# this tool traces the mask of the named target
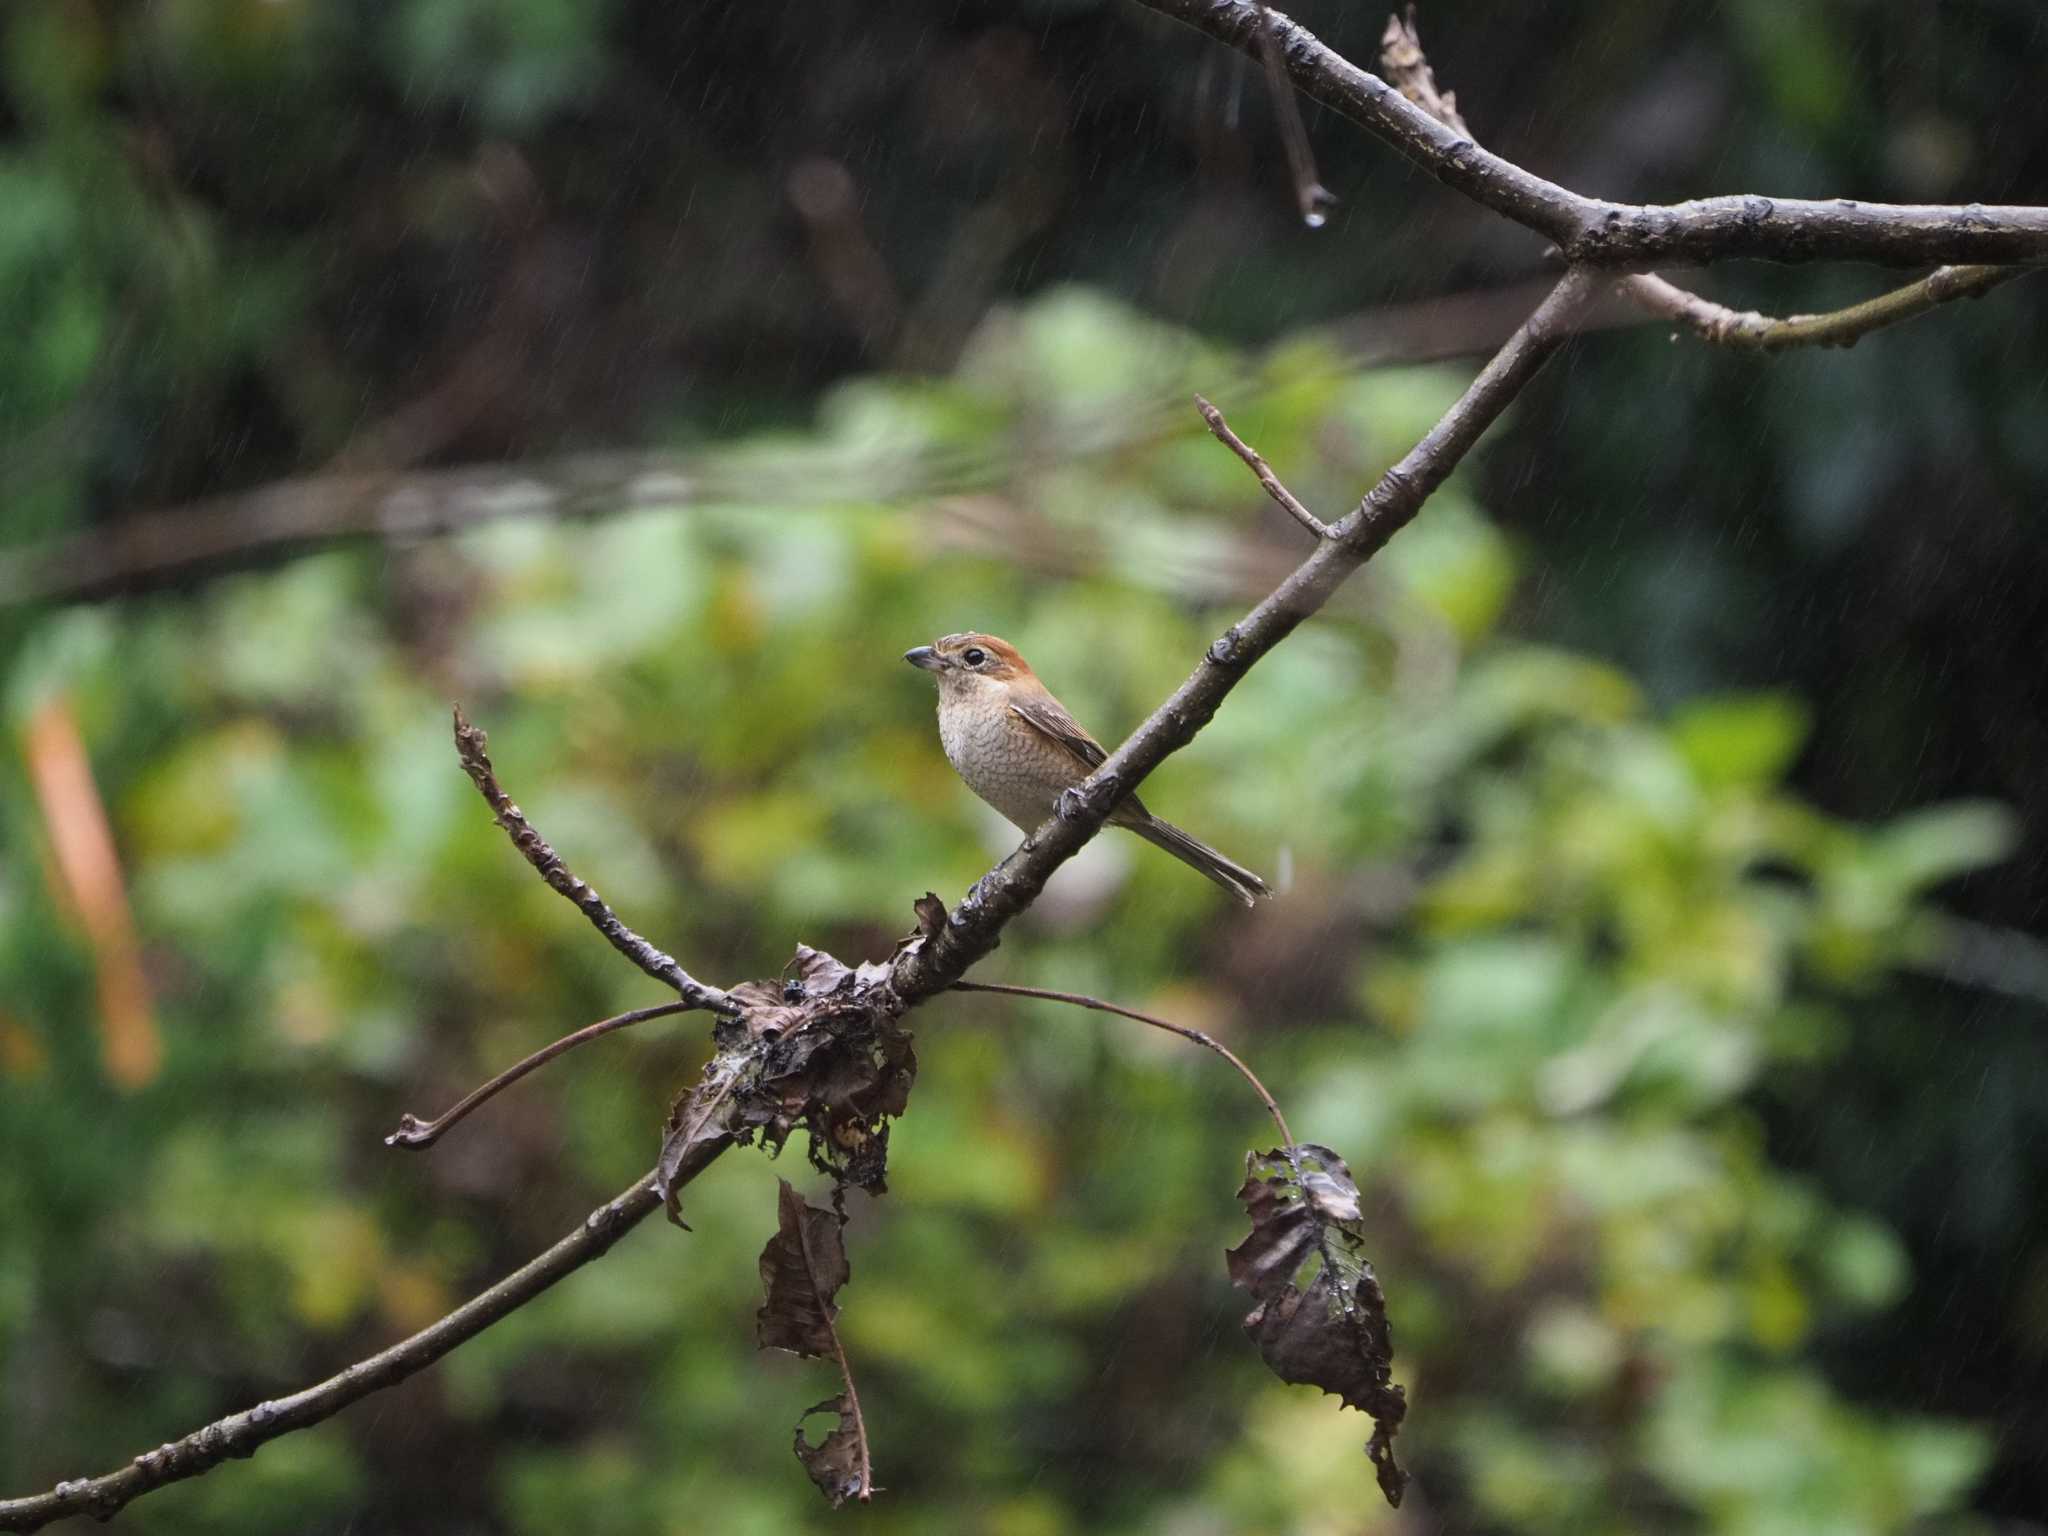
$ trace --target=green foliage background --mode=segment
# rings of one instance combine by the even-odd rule
[[[576,1022],[647,1000],[650,989],[516,859],[459,772],[445,737],[451,696],[488,724],[505,781],[565,855],[641,927],[713,977],[773,972],[799,937],[851,957],[878,953],[927,884],[955,894],[1011,841],[952,780],[902,645],[975,621],[1012,636],[1084,716],[1117,730],[1167,690],[1229,609],[1259,513],[1240,468],[1195,428],[1008,487],[1017,526],[1087,569],[1048,582],[1001,549],[947,549],[945,510],[719,504],[640,513],[577,529],[514,520],[420,551],[321,554],[180,598],[54,615],[33,631],[7,677],[12,719],[62,691],[94,741],[162,990],[167,1070],[133,1098],[110,1093],[98,1062],[90,957],[39,879],[35,801],[9,764],[5,1194],[9,1363],[37,1386],[5,1440],[10,1484],[107,1459],[422,1323],[650,1161],[665,1099],[690,1073],[697,1031],[659,1026],[588,1049],[416,1157],[384,1150],[378,1133]],[[1959,1506],[1986,1453],[1970,1425],[1859,1410],[1828,1387],[1805,1354],[1817,1331],[1895,1301],[1911,1274],[1892,1233],[1771,1164],[1748,1100],[1781,1062],[1833,1063],[1854,1047],[1860,998],[1933,940],[1927,888],[2007,846],[2001,811],[1950,803],[1870,826],[1829,819],[1783,787],[1807,722],[1782,694],[1719,695],[1660,716],[1614,668],[1501,630],[1519,559],[1460,481],[1388,553],[1357,598],[1278,652],[1150,794],[1175,816],[1290,879],[1287,895],[1248,917],[1137,844],[1098,843],[1003,948],[986,974],[1122,998],[1212,1030],[1253,1058],[1306,1135],[1342,1149],[1370,1189],[1425,1507],[1485,1529],[1901,1530]],[[857,1210],[845,1325],[889,1493],[864,1529],[1380,1529],[1353,1417],[1261,1377],[1221,1271],[1243,1150],[1268,1136],[1255,1101],[1209,1057],[1086,1014],[966,997],[919,1014],[924,1073],[896,1141],[892,1199]],[[394,1398],[148,1504],[151,1530],[296,1530],[399,1507],[422,1461],[463,1468],[437,1507],[509,1531],[824,1525],[782,1439],[820,1374],[750,1355],[754,1254],[773,1224],[773,1171],[741,1156],[692,1189],[693,1235],[651,1230]],[[1040,442],[1248,364],[1082,292],[1055,293],[991,326],[947,385],[861,381],[833,394],[808,440],[736,445],[735,458]],[[1389,462],[1461,386],[1456,369],[1346,373],[1302,345],[1252,372],[1244,431],[1317,484]]]
[[[885,953],[926,888],[953,897],[1014,841],[951,777],[904,647],[970,624],[1009,635],[1105,740],[1132,726],[1301,545],[1183,406],[1201,388],[1317,508],[1345,506],[1455,395],[1468,365],[1361,367],[1393,320],[1343,313],[1527,276],[1537,247],[1463,215],[1341,124],[1310,118],[1341,215],[1316,238],[1294,228],[1257,82],[1129,7],[1098,4],[233,3],[25,0],[0,16],[0,555],[55,534],[119,535],[133,514],[381,453],[434,466],[646,444],[689,456],[675,503],[568,525],[524,518],[121,585],[107,601],[0,614],[0,1495],[92,1471],[382,1347],[525,1260],[652,1163],[662,1114],[705,1050],[698,1021],[651,1025],[572,1055],[418,1156],[380,1137],[566,1029],[655,996],[507,847],[453,761],[446,710],[461,700],[534,821],[632,923],[709,980],[774,974],[800,939],[852,960]],[[1640,332],[1587,340],[1328,614],[1287,642],[1146,790],[1160,810],[1288,887],[1249,917],[1154,851],[1112,835],[1091,846],[984,968],[985,976],[1109,995],[1223,1037],[1361,1178],[1413,1411],[1401,1446],[1419,1482],[1399,1517],[1378,1506],[1357,1416],[1265,1376],[1223,1275],[1244,1151],[1270,1140],[1259,1106],[1214,1059],[1130,1025],[1042,1005],[962,996],[918,1013],[922,1073],[882,1202],[856,1204],[844,1319],[887,1495],[829,1515],[788,1454],[787,1428],[830,1375],[750,1348],[778,1168],[733,1155],[689,1191],[694,1234],[651,1228],[414,1382],[124,1514],[136,1531],[1645,1532],[1973,1531],[2037,1515],[2048,1480],[2048,1229],[2039,1191],[2048,701],[2037,651],[2048,573],[2040,285],[2027,281],[1849,352],[1754,365]],[[2027,7],[1588,4],[1428,13],[1431,55],[1487,141],[1593,193],[1664,199],[1722,190],[2042,201],[2039,22]],[[75,717],[114,829],[166,1056],[137,1092],[109,1080],[94,948],[66,894],[29,764],[30,723],[53,705]],[[846,168],[905,319],[854,324],[791,205],[791,168],[820,155]],[[1862,297],[1869,274],[1726,272],[1717,295],[1795,310]],[[423,447],[392,446],[482,337],[495,344],[493,387]],[[1310,5],[1302,18],[1366,60],[1380,14]]]

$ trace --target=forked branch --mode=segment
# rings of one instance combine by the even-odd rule
[[[1256,59],[1270,35],[1277,39],[1289,76],[1304,95],[1355,121],[1451,189],[1550,240],[1570,263],[1620,268],[1739,259],[1864,261],[1896,267],[1942,263],[2040,263],[2048,260],[2048,208],[2021,206],[1954,206],[1723,196],[1665,206],[1620,204],[1578,194],[1485,149],[1408,99],[1388,81],[1347,60],[1298,23],[1251,0],[1137,0]]]
[[[1915,317],[1953,299],[1978,296],[2032,269],[2025,266],[1966,265],[1941,267],[1928,276],[1873,299],[1823,314],[1773,317],[1754,311],[1738,311],[1708,300],[1654,273],[1634,273],[1617,280],[1616,290],[1650,314],[1683,323],[1702,339],[1713,343],[1758,351],[1786,350],[1804,346],[1852,346],[1864,335]],[[1438,122],[1464,136],[1472,137],[1452,93],[1440,91],[1421,44],[1411,3],[1406,19],[1392,16],[1382,40],[1381,65],[1403,96]]]

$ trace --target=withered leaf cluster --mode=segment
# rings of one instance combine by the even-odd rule
[[[810,1158],[840,1189],[852,1185],[877,1195],[885,1190],[889,1121],[903,1113],[918,1069],[910,1033],[901,1026],[888,989],[890,962],[872,961],[852,968],[823,952],[800,944],[783,977],[743,983],[730,991],[741,1015],[714,1030],[717,1050],[697,1085],[671,1107],[656,1176],[672,1220],[682,1224],[675,1190],[678,1174],[694,1148],[711,1139],[758,1137],[764,1146],[778,1150],[798,1127],[808,1131]],[[898,953],[925,940],[928,916],[919,902],[919,930],[898,944]]]
[[[1252,1221],[1249,1237],[1225,1255],[1231,1279],[1257,1301],[1243,1324],[1270,1368],[1285,1382],[1317,1386],[1373,1417],[1375,1428],[1366,1448],[1385,1498],[1398,1508],[1408,1479],[1394,1458],[1392,1443],[1406,1411],[1405,1393],[1391,1379],[1392,1343],[1384,1296],[1364,1250],[1359,1191],[1343,1159],[1326,1146],[1305,1144],[1247,1155],[1247,1177],[1238,1195]]]

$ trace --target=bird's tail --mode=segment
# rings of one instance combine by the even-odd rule
[[[1257,897],[1271,895],[1271,888],[1261,877],[1199,841],[1177,827],[1152,815],[1144,820],[1119,823],[1203,874],[1248,906],[1252,905]]]

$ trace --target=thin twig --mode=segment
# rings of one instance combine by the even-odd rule
[[[409,1112],[402,1114],[398,1129],[384,1139],[387,1146],[422,1149],[435,1143],[445,1132],[506,1087],[567,1051],[604,1035],[652,1019],[691,1011],[694,1005],[680,1001],[634,1010],[590,1024],[550,1043],[490,1078],[433,1121],[423,1121]]]
[[[612,946],[652,977],[673,987],[689,1006],[736,1017],[740,1007],[723,990],[697,981],[673,958],[624,925],[593,888],[572,873],[497,782],[488,754],[486,732],[467,721],[458,705],[453,712],[455,742],[462,765],[517,848],[550,887],[574,903]]]
[[[1253,0],[1138,0],[1145,7],[1190,25],[1252,58],[1263,55],[1269,30],[1280,38],[1279,54],[1300,93],[1360,124],[1452,190],[1552,240],[1570,263],[1627,268],[1745,258],[1785,261],[1869,261],[1892,266],[1922,266],[1940,263],[2039,263],[2048,260],[2048,207],[1907,205],[1733,195],[1663,206],[1619,204],[1573,192],[1477,145],[1409,100],[1389,82],[1342,57],[1301,25]]]
[[[1285,1147],[1292,1149],[1296,1144],[1277,1102],[1246,1063],[1222,1043],[1204,1032],[1137,1010],[1086,995],[1026,986],[961,981],[952,984],[951,991],[989,993],[1053,1001],[1124,1017],[1179,1036],[1218,1054],[1236,1069],[1259,1097],[1276,1124]]]
[[[100,1477],[63,1482],[44,1494],[0,1502],[0,1532],[30,1532],[66,1516],[89,1515],[104,1521],[139,1496],[161,1486],[203,1474],[227,1458],[248,1456],[270,1440],[322,1421],[361,1398],[410,1377],[604,1253],[663,1203],[645,1176],[623,1194],[592,1212],[575,1230],[537,1258],[418,1333],[312,1387],[222,1418]],[[698,1144],[683,1177],[694,1178],[731,1145],[729,1137]]]
[[[1922,279],[1860,303],[1825,313],[1774,317],[1754,311],[1738,311],[1703,298],[1653,273],[1632,274],[1617,281],[1616,288],[1653,315],[1681,323],[1706,342],[1768,353],[1806,346],[1849,347],[1871,332],[1920,316],[1949,301],[1979,296],[2034,269],[2022,266],[1963,265],[1940,267]]]
[[[1269,6],[1259,3],[1264,22],[1261,50],[1270,94],[1294,186],[1298,210],[1307,228],[1319,229],[1326,223],[1328,209],[1336,203],[1336,197],[1321,183],[1312,148],[1282,56],[1283,42]]]
[[[1591,273],[1575,267],[1564,276],[1431,430],[1255,609],[1214,642],[1195,672],[1076,789],[1063,798],[1064,814],[1056,814],[976,884],[922,944],[904,949],[893,962],[890,985],[905,1008],[950,986],[993,948],[1004,925],[1033,902],[1051,874],[1099,830],[1117,803],[1169,754],[1191,742],[1251,666],[1324,605],[1342,583],[1408,521],[1563,342],[1595,286]]]
[[[1220,410],[1199,393],[1194,398],[1195,405],[1212,434],[1245,463],[1271,498],[1284,510],[1319,539],[1330,536],[1330,528],[1305,507],[1281,482],[1262,457],[1231,429]]]

